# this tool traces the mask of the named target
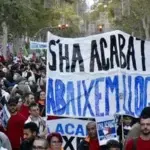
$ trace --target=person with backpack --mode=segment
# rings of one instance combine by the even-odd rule
[[[130,139],[131,140],[127,141],[125,148],[125,150],[150,150],[150,107],[145,107],[142,112],[140,116],[140,133],[139,137]]]

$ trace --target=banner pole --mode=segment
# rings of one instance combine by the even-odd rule
[[[124,148],[124,132],[123,119],[123,115],[121,115],[121,123],[122,135],[122,144]]]

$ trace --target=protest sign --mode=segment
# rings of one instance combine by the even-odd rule
[[[47,42],[40,42],[34,41],[30,41],[30,48],[31,50],[40,49],[47,49],[48,47],[48,46]]]
[[[48,128],[48,132],[50,133],[53,132],[57,132],[64,136],[82,137],[86,137],[87,133],[86,130],[86,126],[89,121],[85,120],[76,119],[66,118],[64,119],[48,120],[46,123]]]
[[[64,118],[63,119],[47,120],[46,124],[47,124],[48,131],[49,133],[53,132],[57,132],[61,134],[63,137],[63,146],[64,150],[77,150],[77,146],[79,145],[81,139],[85,138],[87,134],[86,127],[86,126],[89,121],[85,120],[78,119]]]
[[[6,103],[3,108],[0,112],[0,120],[1,124],[3,127],[4,128],[8,127],[7,126],[8,121],[10,118],[10,114],[7,108]]]
[[[97,127],[98,137],[100,145],[104,145],[110,140],[115,139],[113,140],[118,140],[116,129],[116,125],[115,118],[113,117],[107,117],[103,118],[96,118]]]
[[[48,33],[47,69],[47,100],[46,111],[47,115],[52,115],[76,117],[101,117],[110,116],[116,113],[120,113],[135,116],[139,116],[139,115],[144,107],[150,104],[150,63],[149,59],[150,55],[150,42],[146,41],[140,40],[125,33],[120,31],[114,31],[107,33],[80,38],[62,38]]]

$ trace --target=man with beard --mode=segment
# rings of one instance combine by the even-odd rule
[[[39,130],[37,125],[33,122],[30,122],[24,125],[24,140],[21,145],[20,150],[32,150],[32,146],[34,141],[38,134],[38,132]]]
[[[17,111],[17,107],[18,101],[16,98],[10,98],[9,102],[8,103],[8,109],[11,115],[10,119],[8,120],[7,129],[7,135],[11,143],[12,147],[13,150],[19,150],[20,146],[20,143],[23,138],[23,130],[24,124],[26,119]]]
[[[30,114],[29,111],[29,105],[33,102],[35,102],[35,98],[33,94],[34,93],[26,93],[24,96],[24,102],[21,107],[20,110],[20,112],[27,120]]]
[[[144,108],[140,116],[140,136],[136,138],[134,138],[128,141],[126,145],[125,150],[150,150],[150,107],[145,107],[147,108]]]

